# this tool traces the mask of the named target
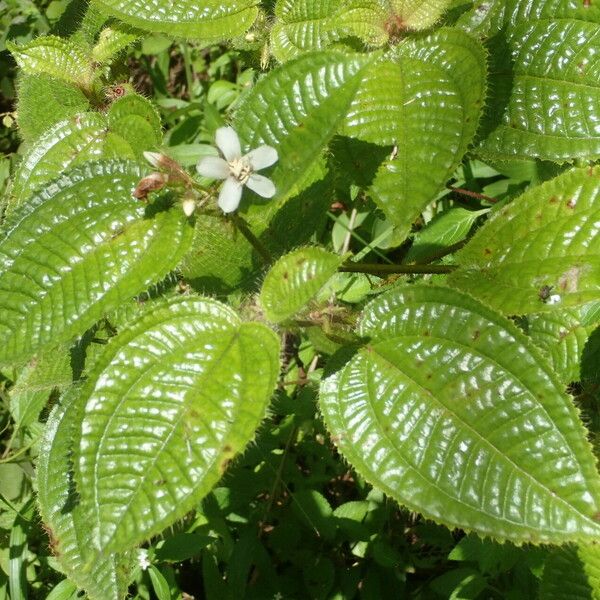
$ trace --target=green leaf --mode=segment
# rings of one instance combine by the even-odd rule
[[[94,4],[103,11],[118,18],[128,24],[147,31],[164,33],[172,37],[200,38],[205,42],[215,42],[241,35],[250,28],[258,15],[257,0],[230,0],[226,3],[216,0],[204,0],[200,3],[193,0],[181,0],[176,3],[172,3],[165,0],[150,0],[140,4],[135,0],[94,0]]]
[[[478,218],[490,210],[486,209],[475,211],[469,210],[459,207],[454,207],[437,215],[422,229],[418,232],[403,262],[407,263],[428,261],[438,253],[463,240],[467,235]]]
[[[26,143],[31,143],[53,125],[75,114],[87,111],[90,107],[88,99],[80,89],[62,80],[53,78],[45,74],[25,75],[21,73],[18,79],[18,92],[17,117],[20,133]]]
[[[260,294],[260,302],[266,316],[271,322],[278,323],[292,317],[306,306],[310,301],[336,272],[345,258],[317,247],[305,247],[293,251],[279,259],[271,268],[267,274],[263,283]]]
[[[524,314],[550,311],[597,300],[600,290],[600,237],[597,232],[600,215],[600,168],[573,169],[556,178],[526,192],[512,203],[495,212],[456,256],[459,269],[448,277],[448,283],[472,294],[505,314]]]
[[[15,177],[9,211],[14,210],[35,191],[70,168],[88,161],[100,158],[139,158],[144,150],[154,149],[160,142],[160,126],[157,131],[144,117],[130,110],[126,112],[118,108],[113,112],[114,104],[107,118],[99,113],[89,113],[78,114],[56,124],[28,148],[28,152]],[[146,100],[139,97],[140,101],[147,104]],[[123,97],[122,101],[133,97]]]
[[[580,381],[580,364],[584,348],[590,334],[594,330],[594,325],[586,327],[583,323],[582,312],[584,307],[532,315],[527,318],[527,332],[535,344],[545,352],[556,374],[565,386],[572,382]]]
[[[106,64],[111,62],[113,58],[140,38],[140,34],[126,27],[113,25],[103,29],[100,33],[98,40],[92,50],[92,58],[94,62],[101,64]]]
[[[69,578],[85,591],[90,600],[121,600],[126,595],[131,563],[131,557],[97,552],[90,543],[90,520],[79,500],[74,488],[72,459],[73,449],[72,444],[78,425],[78,406],[79,400],[77,388],[72,388],[61,400],[49,416],[36,467],[36,479],[39,509],[49,537],[51,547],[61,567]]]
[[[63,38],[49,35],[38,37],[28,43],[19,46],[10,42],[5,43],[18,65],[25,73],[34,75],[43,74],[74,84],[85,89],[90,85],[93,71],[89,56],[81,46]]]
[[[546,562],[540,587],[540,600],[600,600],[600,547],[596,544],[582,545],[575,546],[571,545],[554,549]]]
[[[105,314],[160,280],[174,268],[191,243],[193,229],[178,206],[170,210],[161,210],[158,202],[149,208],[132,196],[132,191],[147,171],[134,163],[113,161],[86,164],[67,173],[36,194],[12,216],[4,238],[0,243],[0,337],[3,341],[0,351],[0,364],[25,359],[44,347],[57,344],[83,332]]]
[[[562,162],[576,158],[593,159],[600,157],[600,131],[597,106],[600,102],[600,85],[597,74],[600,68],[600,58],[597,54],[599,21],[594,23],[577,20],[548,18],[518,24],[504,34],[500,34],[490,42],[494,79],[485,125],[486,136],[477,151],[485,159],[537,158]]]
[[[441,17],[446,8],[451,4],[451,0],[391,0],[389,3],[394,13],[395,19],[387,27],[396,27],[399,33],[405,29],[417,30],[418,31],[427,29],[434,25]]]
[[[448,526],[457,527],[501,540],[538,543],[596,539],[600,532],[600,475],[576,409],[535,347],[510,321],[467,296],[445,288],[412,285],[395,288],[365,307],[358,333],[369,340],[342,369],[323,380],[319,403],[326,423],[341,453],[366,480],[414,511]]]
[[[368,70],[350,107],[342,133],[364,141],[382,145],[395,146],[394,156],[382,164],[371,186],[371,195],[398,230],[397,235],[403,237],[407,235],[414,220],[450,178],[474,137],[485,93],[486,66],[485,53],[479,42],[461,31],[444,28],[424,38],[410,39],[398,47],[395,57],[378,63]]]
[[[108,121],[111,127],[133,146],[137,156],[141,156],[143,151],[161,143],[162,135],[162,128],[160,115],[153,103],[137,93],[128,93],[113,102],[108,111]],[[146,145],[142,148],[136,147],[141,143]]]
[[[116,336],[97,360],[82,390],[83,417],[76,459],[76,476],[82,502],[91,512],[93,532],[92,543],[102,550],[130,548],[172,524],[195,506],[220,478],[231,459],[248,444],[264,416],[279,373],[279,343],[274,333],[262,324],[241,322],[231,309],[213,300],[189,297],[177,299],[148,311]]]
[[[35,357],[21,372],[15,384],[10,391],[10,409],[16,428],[26,427],[37,421],[51,394],[55,390],[62,391],[72,383],[73,375],[71,364],[71,358],[66,348],[56,348]]]
[[[600,7],[595,1],[588,4],[582,1],[574,0],[567,1],[563,0],[505,0],[501,2],[476,2],[472,8],[464,13],[459,19],[457,24],[467,30],[488,38],[504,29],[510,29],[520,24],[531,23],[544,19],[574,19],[600,23]]]
[[[171,600],[171,595],[168,583],[165,578],[162,574],[155,566],[151,565],[148,570],[149,575],[151,580],[153,589],[158,599],[159,600]]]
[[[289,197],[312,183],[313,169],[318,165],[321,154],[343,118],[359,84],[363,69],[373,60],[370,56],[343,53],[339,51],[325,51],[316,53],[308,53],[275,69],[257,83],[241,101],[235,116],[235,127],[241,138],[250,149],[265,143],[278,149],[279,158],[271,177],[277,188],[276,198],[268,204],[271,214]]]
[[[322,49],[331,44],[349,37],[356,37],[371,46],[379,46],[387,41],[388,35],[384,28],[384,17],[382,17],[382,6],[378,0],[353,0],[349,2],[341,0],[279,0],[275,7],[276,22],[271,31],[271,42],[273,55],[282,62],[295,57],[303,52]]]

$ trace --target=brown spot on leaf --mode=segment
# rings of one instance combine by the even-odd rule
[[[426,337],[430,336],[430,331],[428,330],[424,330],[422,333],[423,336]]]
[[[582,273],[582,268],[576,265],[574,265],[561,275],[558,281],[558,287],[562,290],[566,292],[577,292],[579,287],[579,280]]]
[[[283,273],[283,279],[286,280],[289,278],[289,274],[287,271]]]
[[[600,522],[600,512],[596,512],[592,517],[593,520]]]
[[[473,341],[477,340],[480,336],[480,332],[479,330],[475,330],[472,335],[471,337]]]
[[[491,255],[492,254],[492,250],[488,248],[485,248],[484,250],[484,254],[487,256]]]
[[[566,203],[567,208],[572,209],[574,209],[576,205],[577,202],[576,199],[572,198]]]
[[[588,8],[592,5],[592,1],[590,0],[583,0],[583,6],[584,8]]]
[[[551,198],[550,196],[549,202],[550,204],[554,204],[558,202],[558,198],[556,196],[552,196]]]

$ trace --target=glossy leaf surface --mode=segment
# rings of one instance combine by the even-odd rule
[[[280,258],[267,273],[260,294],[260,302],[267,318],[272,322],[277,323],[290,318],[307,305],[310,301],[336,272],[343,260],[340,256],[317,247],[307,247],[298,249]]]
[[[484,99],[486,70],[484,49],[479,42],[458,30],[443,29],[422,39],[410,40],[400,46],[396,56],[375,65],[367,71],[345,119],[343,134],[368,142],[396,148],[389,159],[379,168],[371,187],[372,196],[396,227],[400,236],[407,234],[413,221],[449,179],[474,137]]]
[[[71,390],[53,410],[48,420],[36,467],[36,480],[40,512],[52,544],[52,549],[62,569],[77,586],[84,590],[90,600],[120,600],[126,596],[131,560],[118,554],[98,553],[90,543],[91,535],[89,516],[79,502],[75,491],[73,479],[73,441],[78,425],[78,398],[76,390]]]
[[[467,296],[441,287],[405,286],[392,290],[366,306],[358,333],[370,341],[341,369],[323,382],[319,401],[325,421],[338,448],[363,477],[406,506],[442,523],[499,539],[534,543],[592,539],[599,535],[600,477],[576,409],[537,350],[511,322]]]
[[[258,13],[256,0],[230,0],[226,3],[215,0],[206,0],[199,2],[192,0],[180,0],[175,3],[159,0],[142,1],[138,0],[95,0],[95,4],[102,10],[126,23],[147,31],[158,32],[175,37],[200,38],[205,41],[219,41],[243,34],[253,23]]]
[[[490,42],[496,75],[489,104],[489,117],[486,123],[487,135],[478,151],[484,158],[501,159],[516,157],[523,159],[538,158],[557,161],[564,161],[575,158],[598,158],[600,154],[600,119],[597,108],[600,101],[600,57],[597,52],[599,24],[580,20],[552,18],[525,22],[510,29],[504,38],[500,35]]]
[[[337,51],[325,51],[306,54],[275,69],[257,83],[255,87],[243,98],[235,117],[235,128],[250,150],[265,143],[278,149],[279,160],[274,168],[271,176],[277,188],[277,197],[269,204],[273,211],[277,206],[277,199],[281,202],[293,192],[298,192],[310,182],[311,170],[318,162],[321,154],[343,118],[359,84],[362,71],[372,58],[364,55],[348,54]]]
[[[388,26],[389,27],[395,24],[399,31],[405,28],[419,31],[427,29],[433,26],[441,17],[443,13],[450,3],[450,0],[390,0],[389,4],[393,11]]]
[[[533,342],[547,354],[549,361],[558,377],[565,386],[572,382],[580,381],[580,364],[584,348],[590,334],[594,330],[595,322],[586,326],[584,322],[582,307],[527,316],[527,331]]]
[[[242,323],[231,309],[213,300],[189,297],[177,299],[148,311],[116,337],[97,360],[82,391],[84,413],[77,453],[77,477],[82,503],[92,512],[93,542],[101,550],[131,547],[172,524],[192,508],[220,478],[230,461],[252,438],[265,413],[279,373],[279,341],[271,330],[258,323]]]
[[[191,242],[193,230],[180,208],[154,211],[132,196],[132,192],[145,171],[134,163],[112,161],[86,164],[53,181],[46,189],[36,194],[12,216],[4,238],[0,243],[0,337],[3,341],[0,351],[0,363],[24,359],[46,346],[59,343],[83,332],[105,314],[161,279],[175,266]]]
[[[600,292],[600,167],[572,170],[527,192],[507,206],[498,211],[482,226],[464,249],[457,254],[457,262],[461,267],[449,276],[448,281],[454,286],[469,292],[505,314],[522,314],[542,312],[583,304],[596,300]]]
[[[457,207],[438,214],[422,229],[416,234],[412,245],[407,253],[403,262],[407,263],[414,262],[421,262],[434,256],[446,248],[463,240],[467,235],[478,218],[489,211],[486,209],[475,211]]]
[[[103,158],[139,158],[144,150],[153,150],[160,141],[160,126],[151,125],[144,114],[137,114],[130,110],[125,113],[117,108],[114,113],[112,107],[107,118],[99,113],[90,112],[76,115],[58,123],[45,133],[30,147],[16,175],[12,192],[14,198],[10,205],[12,210],[43,185],[70,168],[91,160]],[[140,102],[148,102],[140,97]],[[129,135],[132,130],[135,135]]]
[[[349,2],[341,0],[279,0],[275,7],[276,22],[271,31],[272,52],[278,60],[283,61],[293,58],[303,52],[322,49],[333,43],[348,37],[356,37],[373,46],[381,45],[387,40],[388,35],[384,28],[384,15],[381,4],[378,0],[353,0]]]
[[[89,83],[92,72],[91,64],[89,58],[80,46],[63,38],[52,36],[41,36],[21,46],[8,42],[7,47],[11,52],[17,63],[24,73],[33,75],[44,74],[75,84],[85,86]]]

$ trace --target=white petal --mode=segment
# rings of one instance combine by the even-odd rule
[[[144,157],[150,165],[156,168],[159,168],[162,158],[162,154],[156,152],[144,151],[143,154]]]
[[[183,200],[182,204],[182,208],[184,213],[187,217],[190,217],[194,212],[196,208],[196,204],[195,200],[191,198],[188,198]]]
[[[208,156],[201,159],[196,166],[197,171],[200,175],[214,179],[226,179],[230,173],[229,167],[226,161],[221,158],[212,156]]]
[[[259,195],[265,198],[270,198],[274,196],[276,192],[276,188],[271,180],[261,175],[255,174],[251,174],[246,184],[248,188],[249,188]]]
[[[231,161],[241,157],[241,151],[240,142],[237,134],[233,128],[229,127],[221,127],[216,130],[215,140],[217,146],[227,161]]]
[[[250,163],[254,171],[255,170],[260,170],[270,166],[278,160],[278,154],[276,149],[267,145],[263,145],[249,152],[245,157]]]
[[[218,202],[218,206],[222,209],[224,213],[229,213],[233,212],[238,208],[241,198],[243,187],[241,183],[232,177],[226,179],[220,191]]]

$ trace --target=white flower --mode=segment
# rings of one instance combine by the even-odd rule
[[[230,127],[222,127],[216,130],[216,144],[224,158],[214,157],[206,157],[200,160],[196,167],[199,174],[206,177],[225,180],[219,194],[218,205],[226,213],[234,212],[238,207],[241,199],[243,187],[245,185],[259,195],[265,198],[272,198],[276,192],[275,186],[271,180],[254,172],[273,165],[278,159],[277,151],[272,147],[265,145],[259,147],[242,156],[240,143],[237,133]]]
[[[138,558],[137,556],[139,566],[142,570],[146,570],[151,564],[148,557],[148,550],[144,548],[140,548],[139,550],[138,548]]]

